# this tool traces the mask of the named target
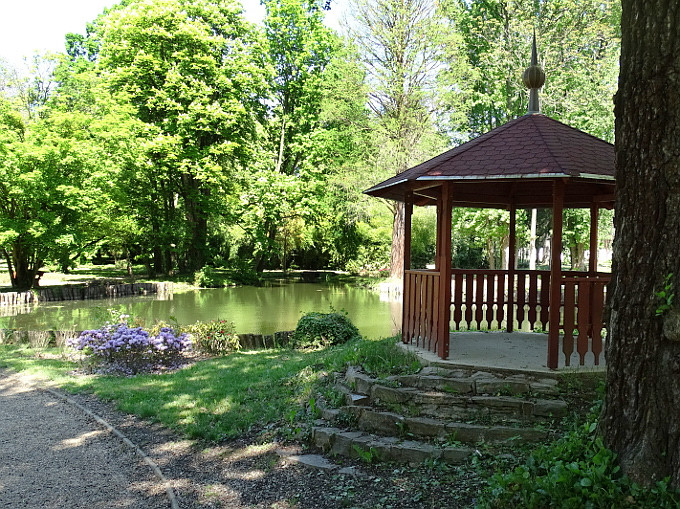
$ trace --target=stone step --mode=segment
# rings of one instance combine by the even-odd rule
[[[437,459],[452,464],[461,464],[472,454],[473,450],[466,447],[438,446],[413,440],[403,440],[393,437],[383,437],[360,431],[344,431],[336,427],[318,426],[312,429],[312,439],[315,445],[327,453],[362,459],[369,462],[374,461],[390,461],[404,463],[420,463],[429,459]]]
[[[386,385],[394,387],[409,387],[424,390],[433,390],[453,394],[492,395],[500,394],[505,395],[518,395],[555,396],[559,395],[558,381],[551,378],[542,378],[521,374],[510,374],[502,375],[480,371],[468,372],[461,370],[446,370],[439,368],[425,367],[417,374],[388,377],[384,383],[350,367],[346,372],[345,379],[354,392],[369,395],[372,386],[376,384]]]
[[[464,395],[405,387],[389,387],[374,382],[367,391],[368,395],[351,393],[346,395],[345,401],[349,405],[375,406],[386,407],[397,405],[404,407],[410,414],[425,415],[433,417],[467,419],[479,416],[499,414],[522,421],[533,421],[565,417],[568,413],[568,406],[565,401],[558,399],[539,399],[535,398],[527,399],[516,397],[506,396]]]
[[[350,406],[335,410],[325,410],[322,414],[323,418],[330,421],[343,422],[352,421],[359,430],[385,435],[397,436],[403,439],[408,437],[430,439],[434,438],[471,444],[482,442],[500,443],[510,440],[516,442],[529,443],[540,442],[550,437],[549,432],[533,428],[528,428],[494,425],[490,426],[449,421],[445,421],[428,417],[410,417],[391,412],[382,411],[367,407]],[[346,418],[351,415],[351,419]]]

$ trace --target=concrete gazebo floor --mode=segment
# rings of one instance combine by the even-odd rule
[[[550,370],[547,366],[547,351],[548,335],[540,333],[512,332],[455,332],[450,334],[450,354],[448,359],[442,360],[435,354],[424,349],[401,343],[402,347],[417,354],[425,364],[451,368],[461,367],[468,368],[473,367],[482,370],[494,370],[536,373],[604,373],[606,369],[604,354],[600,354],[600,362],[597,367],[594,363],[594,356],[590,352],[586,354],[584,366],[580,366],[578,354],[574,352],[570,359],[570,366],[565,366],[565,357],[562,351],[562,337],[560,337],[558,370]]]

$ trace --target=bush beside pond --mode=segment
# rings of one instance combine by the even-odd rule
[[[292,346],[297,347],[329,346],[333,345],[342,344],[361,337],[359,332],[346,315],[338,312],[325,313],[311,312],[301,317],[294,332],[292,339]]]
[[[191,335],[194,341],[194,348],[200,351],[213,355],[224,355],[240,349],[239,339],[234,330],[234,324],[225,320],[213,320],[209,322],[197,322],[191,325],[183,327],[183,330]]]
[[[194,273],[194,285],[203,288],[221,288],[229,286],[244,285],[257,285],[261,283],[260,277],[255,271],[244,266],[234,270],[219,270],[209,266],[205,266]]]

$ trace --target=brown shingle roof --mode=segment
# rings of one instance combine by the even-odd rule
[[[402,188],[408,182],[428,180],[458,180],[515,179],[519,178],[536,179],[563,177],[583,177],[604,181],[613,181],[615,171],[614,146],[602,140],[541,114],[534,113],[525,115],[399,174],[367,190],[366,194],[396,199],[404,194]]]

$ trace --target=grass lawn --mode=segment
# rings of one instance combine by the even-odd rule
[[[102,265],[84,264],[73,269],[67,274],[60,272],[53,272],[46,268],[42,268],[45,272],[39,283],[41,287],[88,283],[97,280],[114,280],[122,282],[131,282],[126,270],[122,267],[111,264]],[[139,283],[148,282],[166,282],[170,281],[174,283],[176,291],[192,288],[192,277],[187,275],[165,276],[154,278],[149,278],[143,265],[134,265],[135,282]],[[0,291],[14,291],[11,286],[10,279],[6,264],[0,261]]]
[[[292,424],[304,415],[307,402],[317,392],[330,392],[325,374],[343,369],[346,364],[362,364],[366,370],[377,375],[418,371],[420,367],[416,358],[396,347],[396,338],[375,341],[360,340],[324,350],[306,351],[285,349],[236,353],[223,357],[198,362],[191,366],[172,373],[141,375],[131,377],[69,374],[79,365],[68,360],[55,358],[61,351],[56,349],[38,350],[14,346],[0,346],[0,367],[29,372],[56,383],[64,390],[74,392],[87,391],[114,402],[120,410],[159,422],[190,437],[211,441],[225,440],[280,424]]]

